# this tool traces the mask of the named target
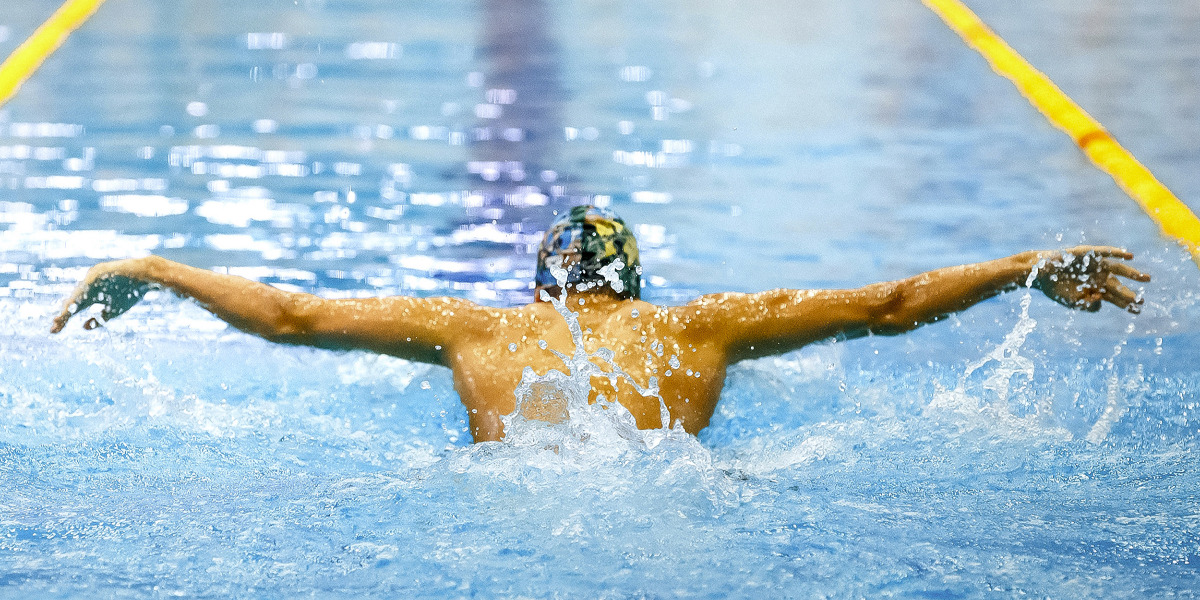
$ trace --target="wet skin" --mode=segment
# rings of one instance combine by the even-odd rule
[[[694,435],[707,425],[715,409],[728,365],[737,361],[787,352],[824,339],[901,334],[966,308],[1002,292],[1030,285],[1064,306],[1094,312],[1105,302],[1136,313],[1142,301],[1117,276],[1145,283],[1150,277],[1123,262],[1133,256],[1120,248],[1083,246],[1059,251],[1027,252],[996,260],[935,270],[902,280],[874,284],[851,290],[774,290],[752,294],[728,293],[703,296],[683,306],[667,307],[618,298],[610,291],[568,292],[567,307],[579,314],[585,348],[590,354],[603,347],[613,351],[612,364],[596,361],[606,373],[617,367],[645,389],[655,377],[671,418]],[[468,411],[472,436],[476,442],[503,438],[501,417],[516,410],[515,392],[526,365],[542,376],[551,369],[567,370],[551,349],[569,356],[576,350],[565,320],[548,301],[513,308],[492,308],[453,298],[422,299],[407,297],[327,300],[150,256],[95,265],[72,295],[50,329],[59,333],[74,314],[96,303],[103,306],[100,317],[87,319],[83,327],[90,330],[130,309],[150,288],[163,288],[190,299],[238,329],[275,342],[339,350],[366,350],[451,368],[455,387]],[[659,398],[642,394],[629,381],[592,377],[592,401],[600,394],[627,407],[641,428],[661,427]],[[552,390],[540,390],[542,404],[532,403],[527,416],[552,420],[563,415]]]

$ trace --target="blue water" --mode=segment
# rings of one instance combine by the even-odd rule
[[[0,404],[0,597],[672,597],[1185,598],[1199,596],[1200,509],[1197,268],[1116,187],[917,1],[570,3],[498,0],[397,3],[380,0],[276,2],[110,0],[0,112]],[[92,263],[151,253],[321,295],[448,294],[500,306],[529,301],[534,244],[555,210],[583,201],[608,203],[638,229],[650,301],[674,304],[711,291],[854,286],[952,264],[1083,242],[1127,246],[1152,276],[1143,315],[1075,313],[1018,291],[906,336],[828,344],[732,367],[714,423],[698,436],[562,438],[558,452],[515,442],[473,445],[447,370],[378,356],[275,346],[229,329],[195,306],[160,294],[98,332],[46,333],[49,316]],[[970,5],[1099,119],[1191,207],[1200,209],[1199,139],[1200,7],[1184,1],[1146,3],[1054,0],[1019,4],[979,0]],[[7,54],[56,7],[50,0],[12,0],[0,10],[0,53]]]

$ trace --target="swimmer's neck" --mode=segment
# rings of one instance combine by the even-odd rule
[[[579,291],[572,285],[568,285],[565,299],[569,306],[573,308],[577,306],[596,307],[612,305],[633,301],[629,298],[623,298],[610,288],[606,287]],[[556,299],[560,297],[561,288],[557,286],[548,286],[535,289],[535,303],[549,303],[543,299],[543,291],[551,297]]]

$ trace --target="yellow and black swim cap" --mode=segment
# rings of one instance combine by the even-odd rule
[[[637,245],[633,233],[618,216],[606,209],[586,205],[575,207],[552,223],[545,235],[538,252],[538,262],[535,283],[540,288],[560,285],[552,270],[561,268],[566,274],[566,283],[580,290],[605,287],[609,287],[622,299],[639,299],[641,270]]]

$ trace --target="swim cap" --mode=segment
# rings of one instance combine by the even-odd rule
[[[566,270],[566,284],[572,284],[578,289],[609,287],[622,299],[640,299],[640,268],[638,248],[633,233],[620,218],[607,209],[586,205],[575,207],[558,218],[547,231],[539,248],[535,283],[540,288],[560,285],[552,272],[552,267]]]

